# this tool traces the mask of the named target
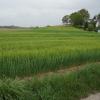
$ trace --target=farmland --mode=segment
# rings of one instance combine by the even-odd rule
[[[83,97],[88,96],[88,94],[95,92],[99,92],[100,90],[100,38],[100,34],[95,32],[84,31],[84,30],[71,27],[59,26],[54,26],[52,27],[30,28],[19,29],[21,28],[15,29],[5,29],[1,28],[0,31],[0,100],[79,100]]]
[[[0,29],[0,76],[2,77],[6,76],[7,77],[22,77],[34,75],[34,74],[46,72],[53,71],[63,68],[67,68],[71,66],[76,65],[92,62],[96,62],[100,61],[100,34],[95,32],[89,32],[78,29],[71,27],[57,26],[52,27],[35,28],[27,29]]]

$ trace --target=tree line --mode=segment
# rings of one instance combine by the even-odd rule
[[[100,30],[100,14],[99,14],[95,16],[91,19],[90,20],[90,15],[89,11],[85,9],[82,9],[78,11],[70,14],[71,15],[65,15],[62,19],[63,24],[66,25],[72,25],[76,27],[83,28],[84,30],[93,31],[98,31],[99,28]]]

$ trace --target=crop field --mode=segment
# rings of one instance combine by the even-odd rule
[[[82,98],[87,96],[92,93],[100,91],[100,34],[95,32],[84,31],[84,30],[71,27],[58,26],[55,26],[51,27],[32,28],[16,29],[5,29],[1,28],[0,31],[0,100],[79,100]]]
[[[19,77],[30,76],[39,73],[51,71],[54,71],[58,69],[65,68],[76,65],[92,62],[96,62],[100,61],[100,34],[95,32],[90,32],[84,31],[80,29],[73,28],[73,27],[56,26],[54,27],[32,28],[30,29],[0,29],[0,77]]]

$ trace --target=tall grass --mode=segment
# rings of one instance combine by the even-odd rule
[[[0,30],[0,76],[2,77],[6,76],[10,77],[23,76],[27,76],[42,72],[54,70],[56,70],[60,68],[68,67],[71,65],[77,65],[83,63],[91,62],[96,61],[100,61],[100,35],[94,32],[84,32],[83,30],[77,29],[71,27],[65,28],[67,27],[49,27],[47,28],[29,29],[20,30],[22,29],[14,30]]]
[[[94,92],[99,92],[100,90],[100,64],[92,64],[84,67],[84,68],[77,72],[72,72],[68,74],[66,73],[62,75],[55,74],[51,76],[43,77],[45,78],[39,79],[35,78],[31,80],[18,80],[6,79],[0,80],[0,100],[79,100],[85,96],[89,96],[87,95]]]

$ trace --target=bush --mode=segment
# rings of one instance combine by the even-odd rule
[[[88,28],[88,22],[85,22],[84,25],[84,30],[87,30]]]
[[[98,32],[98,28],[96,26],[95,31],[96,32]]]
[[[99,24],[98,29],[100,29],[100,25]]]
[[[94,31],[95,29],[93,24],[89,24],[88,27],[88,31]]]

